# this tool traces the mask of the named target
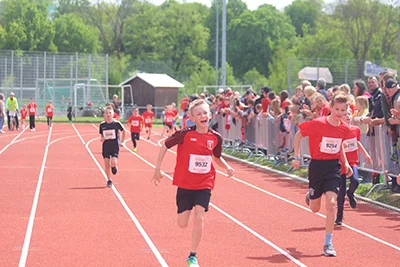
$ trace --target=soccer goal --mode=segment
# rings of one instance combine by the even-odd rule
[[[80,117],[102,117],[106,105],[112,102],[113,94],[110,94],[111,89],[118,89],[111,91],[116,91],[117,96],[120,94],[121,107],[120,114],[121,118],[124,118],[125,112],[125,97],[128,96],[129,98],[128,102],[133,103],[133,94],[131,85],[112,85],[92,84],[78,83],[74,85],[73,90],[73,94],[74,112],[75,118]]]

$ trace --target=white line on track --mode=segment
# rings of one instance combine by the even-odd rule
[[[10,146],[17,140],[15,139],[17,139],[25,132],[27,128],[26,128],[22,130],[15,138],[0,151],[0,155]]]
[[[146,242],[149,246],[157,259],[159,261],[160,265],[164,267],[168,267],[168,265],[146,232],[127,204],[114,185],[111,188],[134,223]],[[89,144],[95,140],[100,139],[99,137],[97,138],[92,139],[88,142],[85,145],[85,142],[81,136],[79,132],[74,125],[75,124],[71,124],[79,137],[95,163],[107,181],[107,177],[102,167],[97,160],[89,148]],[[94,125],[92,124],[95,127]]]
[[[225,216],[237,224],[241,227],[255,236],[265,243],[272,247],[279,252],[285,256],[299,266],[307,266],[295,258],[283,249],[273,243],[255,231],[238,220],[234,217],[217,206],[211,203],[210,202],[210,206],[211,206]],[[126,145],[126,142],[130,140],[128,139],[123,142],[123,144],[124,148],[132,154],[140,159],[147,164],[153,168],[155,168],[155,166],[151,163],[136,153],[132,152]],[[164,176],[165,176],[171,180],[173,180],[173,178],[169,175],[164,172],[162,172]]]
[[[299,204],[282,197],[265,190],[245,181],[242,180],[236,177],[231,177],[231,179],[248,186],[261,192],[269,195],[285,202],[291,204],[308,212],[312,213],[312,211],[308,208]],[[358,233],[390,247],[396,250],[400,251],[400,247],[388,242],[374,236],[356,228],[349,225],[343,223],[342,226],[354,231]],[[161,141],[166,139],[167,138],[163,138],[156,143],[153,142],[145,139],[141,139],[153,145],[157,146],[157,144],[161,147]],[[322,218],[326,218],[326,216],[320,213],[314,213]],[[228,177],[226,173],[216,170],[218,173]],[[176,154],[176,152],[172,150],[168,149],[171,153]]]

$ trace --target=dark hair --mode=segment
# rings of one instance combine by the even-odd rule
[[[358,94],[355,96],[362,96],[366,90],[366,85],[364,81],[360,79],[356,79],[358,80],[354,81],[354,84],[358,87],[359,91],[358,89]]]

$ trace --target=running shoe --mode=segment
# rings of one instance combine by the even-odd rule
[[[137,148],[133,148],[132,151],[135,152],[137,151]]]
[[[310,206],[310,194],[308,191],[305,197],[305,201],[308,206]]]
[[[112,185],[112,181],[110,178],[107,182],[107,186],[111,187]]]
[[[189,256],[186,262],[188,263],[188,267],[200,267],[197,261],[197,258],[194,256]]]
[[[351,193],[347,192],[347,195],[349,199],[349,201],[351,208],[355,209],[357,205],[356,198],[355,200],[354,194],[349,194]]]
[[[111,167],[112,174],[115,175],[117,173],[118,169],[116,166],[115,167]]]
[[[329,245],[325,245],[324,248],[324,252],[322,253],[326,256],[330,256],[334,257],[336,256],[336,252],[332,244],[330,243]]]

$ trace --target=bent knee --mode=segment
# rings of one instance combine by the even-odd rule
[[[186,228],[188,226],[188,222],[186,221],[187,222],[182,221],[178,221],[178,226],[181,228]]]
[[[332,198],[333,199],[327,200],[326,205],[326,207],[327,211],[334,211],[336,207],[336,200]]]

